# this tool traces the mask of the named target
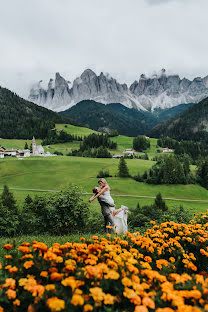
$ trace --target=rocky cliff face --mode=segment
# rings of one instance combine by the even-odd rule
[[[57,73],[54,81],[50,79],[47,90],[43,89],[41,85],[41,81],[31,88],[29,98],[33,102],[39,105],[46,107],[55,111],[59,111],[66,110],[82,100],[92,100],[106,104],[113,103],[120,103],[130,108],[136,108],[145,111],[147,110],[152,111],[157,108],[166,109],[177,105],[199,101],[208,95],[208,76],[202,78],[198,77],[191,81],[185,78],[181,79],[178,75],[166,75],[166,72],[163,68],[159,75],[155,75],[151,77],[147,77],[143,74],[141,75],[139,80],[137,80],[128,88],[126,84],[121,84],[111,77],[102,73],[98,76],[91,70],[87,68],[80,77],[75,79],[71,87],[70,86],[70,82],[67,81]]]

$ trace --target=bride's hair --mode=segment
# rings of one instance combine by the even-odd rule
[[[107,182],[104,178],[100,178],[98,181],[98,183],[101,182],[105,184],[109,184]]]

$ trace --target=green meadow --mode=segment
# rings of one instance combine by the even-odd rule
[[[167,199],[167,202],[170,207],[177,207],[181,204],[186,208],[194,212],[205,211],[208,206],[208,202],[195,202],[194,200],[208,200],[208,191],[198,185],[151,185],[144,183],[137,182],[132,179],[115,177],[117,173],[119,161],[118,159],[106,159],[58,156],[45,158],[39,157],[31,157],[20,160],[13,158],[1,159],[0,164],[0,187],[6,184],[11,188],[23,189],[21,190],[13,190],[16,199],[22,202],[27,195],[35,196],[36,194],[44,196],[51,193],[41,191],[52,190],[59,191],[68,187],[72,184],[76,184],[81,188],[83,193],[91,193],[92,188],[97,184],[97,174],[99,170],[108,170],[113,177],[107,179],[112,189],[117,207],[123,204],[133,209],[139,201],[141,205],[152,203],[157,193],[161,192],[163,197],[168,198],[176,198],[180,200]],[[141,174],[150,168],[154,162],[150,161],[134,159],[129,159],[127,162],[130,174],[133,175],[138,172]],[[91,209],[99,209],[99,204],[95,201],[91,204]],[[84,195],[86,202],[91,195]],[[140,198],[131,196],[144,196]],[[151,198],[144,198],[146,196]],[[193,200],[192,202],[187,200]],[[30,191],[26,190],[33,189]]]
[[[208,202],[194,201],[197,200],[208,200],[208,191],[198,185],[151,185],[137,182],[132,179],[124,179],[117,177],[118,169],[119,159],[105,159],[64,156],[59,156],[55,157],[32,157],[23,159],[11,158],[0,159],[0,189],[6,183],[13,191],[18,202],[23,202],[24,198],[29,194],[33,197],[37,194],[43,196],[50,194],[47,190],[54,191],[59,191],[68,187],[72,184],[76,184],[81,187],[83,193],[91,193],[92,187],[97,184],[97,175],[100,170],[108,170],[112,177],[107,179],[111,187],[117,207],[123,204],[133,209],[136,207],[138,202],[142,205],[151,204],[154,200],[157,193],[161,192],[163,197],[168,198],[176,198],[180,200],[167,199],[167,204],[174,209],[181,204],[186,208],[193,212],[198,212],[205,211],[208,207]],[[151,146],[147,151],[150,160],[132,159],[127,159],[126,161],[131,175],[142,174],[151,168],[154,163],[151,159],[157,155],[157,140],[150,138]],[[120,135],[110,139],[117,143],[117,150],[112,151],[112,154],[120,154],[127,148],[131,148],[133,143],[133,138]],[[71,149],[78,149],[80,142],[67,142],[69,143],[56,144],[44,147],[47,152],[61,151],[65,156]],[[56,129],[62,129],[71,134],[82,136],[97,132],[87,128],[73,126],[71,125],[57,124]],[[26,140],[14,140],[0,139],[0,145],[9,148],[24,148]],[[99,210],[99,206],[96,200],[91,205],[91,209]],[[90,195],[83,195],[83,199],[87,201]],[[195,171],[195,167],[193,165],[190,170]],[[41,140],[37,140],[37,144],[41,144]],[[29,146],[31,141],[27,140]],[[140,197],[133,197],[131,196],[142,196]]]

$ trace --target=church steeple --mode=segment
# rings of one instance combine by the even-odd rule
[[[34,156],[36,152],[36,143],[35,138],[33,135],[32,144],[32,152]]]

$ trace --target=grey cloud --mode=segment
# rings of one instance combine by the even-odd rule
[[[207,13],[208,9],[208,0],[165,0],[105,0],[20,0],[16,1],[10,0],[5,1],[1,0],[0,35],[1,44],[0,55],[0,84],[9,88],[22,95],[26,95],[29,87],[33,82],[41,80],[45,83],[58,71],[67,79],[71,81],[82,73],[83,69],[90,68],[97,73],[108,72],[120,82],[132,83],[143,72],[149,74],[164,67],[168,70],[189,78],[208,75],[208,65],[207,61],[208,43],[204,36],[204,32],[208,27]]]

